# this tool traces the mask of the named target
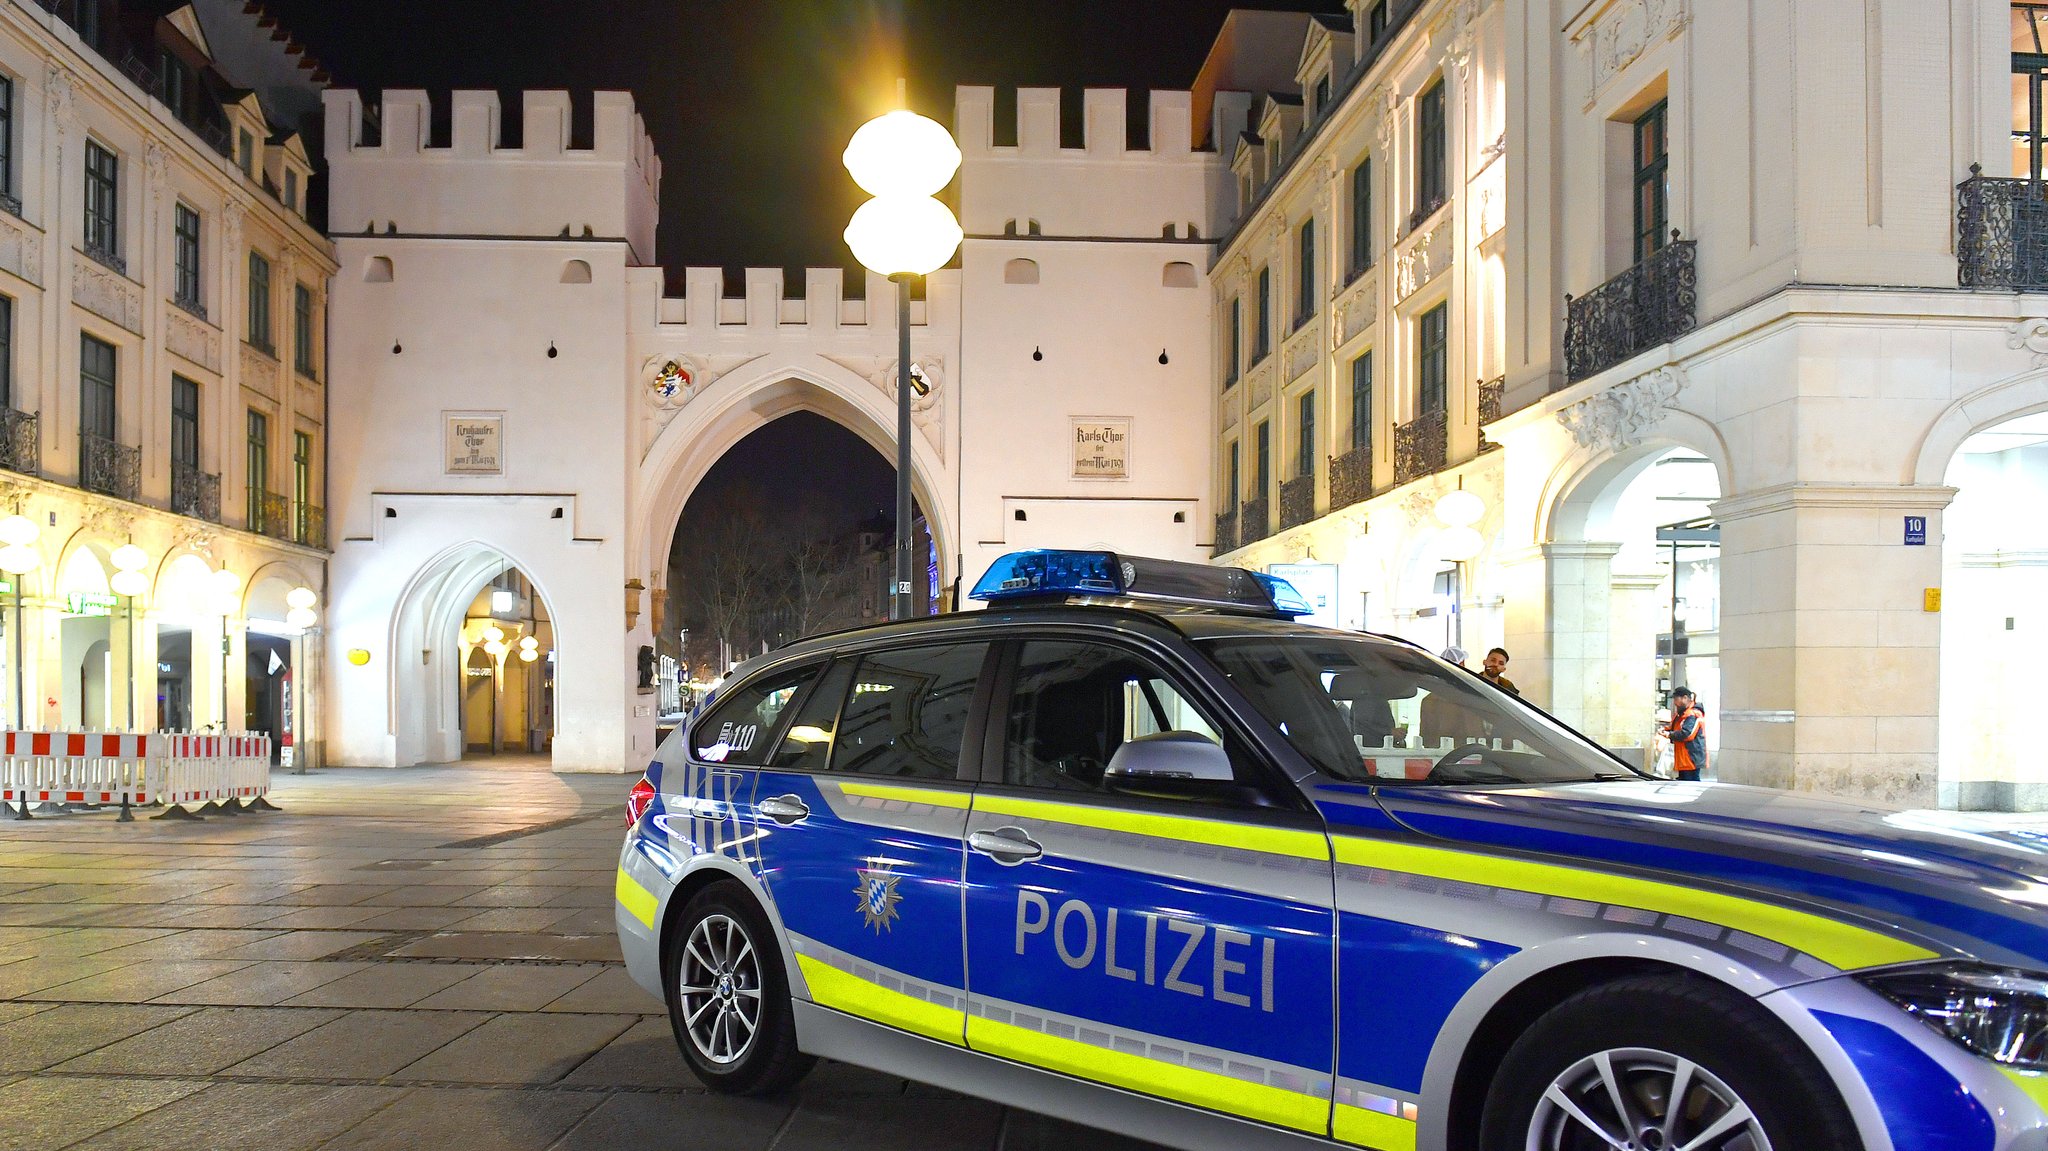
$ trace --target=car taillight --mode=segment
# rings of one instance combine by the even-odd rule
[[[657,793],[653,785],[643,776],[630,790],[627,802],[627,815],[626,826],[630,828],[636,824],[653,802]]]

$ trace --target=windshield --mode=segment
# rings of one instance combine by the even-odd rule
[[[1317,767],[1340,779],[1378,783],[1457,784],[1532,784],[1641,778],[1637,774],[1548,717],[1468,673],[1416,650],[1387,642],[1333,635],[1222,637],[1196,643],[1256,709]]]

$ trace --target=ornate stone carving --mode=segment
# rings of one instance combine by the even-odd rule
[[[1227,431],[1237,425],[1239,417],[1239,405],[1233,401],[1226,401],[1221,406],[1220,427],[1222,431]]]
[[[1591,89],[1594,94],[1657,41],[1676,37],[1690,24],[1689,0],[1625,0],[1607,11],[1581,35],[1590,45]]]
[[[1319,331],[1321,321],[1312,321],[1308,326],[1293,335],[1283,348],[1284,378],[1289,381],[1296,379],[1315,365],[1321,359],[1322,349]]]
[[[1384,87],[1368,95],[1365,106],[1378,110],[1373,119],[1373,130],[1378,149],[1382,154],[1390,151],[1397,136],[1400,107],[1399,93],[1391,87]]]
[[[1451,265],[1450,221],[1446,218],[1435,227],[1414,238],[1401,249],[1397,256],[1395,274],[1397,300],[1404,300]]]
[[[74,102],[75,80],[70,71],[52,59],[48,64],[44,92],[46,106],[60,136],[67,134],[69,130],[79,124]]]
[[[1615,453],[1638,444],[1646,433],[1670,413],[1673,402],[1685,384],[1684,369],[1669,365],[1617,385],[1559,411],[1557,417],[1581,448]]]
[[[2032,366],[2036,368],[2048,366],[2048,318],[2027,318],[2009,325],[2007,343],[2009,348],[2016,350],[2024,349],[2032,354]]]
[[[247,204],[240,199],[230,198],[223,202],[220,212],[223,239],[229,251],[239,250],[243,223],[247,210]]]
[[[1452,9],[1439,61],[1445,73],[1454,77],[1462,87],[1469,79],[1469,65],[1476,39],[1476,0],[1463,0]]]
[[[1504,129],[1494,142],[1481,147],[1482,164],[1507,154],[1508,150],[1507,138]]]
[[[88,310],[137,334],[141,334],[141,306],[140,287],[133,282],[90,259],[81,258],[72,261],[73,273],[72,293],[74,301]]]
[[[132,511],[117,505],[94,501],[81,516],[81,524],[86,532],[108,538],[126,539],[133,535],[135,517]]]
[[[1417,486],[1409,491],[1402,500],[1400,506],[1409,528],[1415,528],[1433,516],[1438,494],[1421,486]]]
[[[158,141],[152,138],[147,141],[144,154],[145,182],[152,205],[160,201],[167,181],[167,157],[164,149]]]
[[[758,357],[750,355],[711,355],[658,353],[645,358],[641,368],[642,393],[650,407],[661,414],[661,422],[665,424],[668,417],[685,406],[720,377]]]
[[[1246,383],[1249,408],[1255,409],[1272,399],[1275,370],[1274,357],[1269,356],[1251,372],[1247,374]]]
[[[272,398],[277,398],[279,361],[256,347],[245,342],[240,344],[239,364],[240,370],[240,383]]]
[[[192,552],[210,560],[214,558],[214,548],[217,538],[215,531],[188,520],[174,531],[171,553]]]
[[[221,369],[220,342],[219,330],[182,309],[174,307],[166,310],[167,321],[166,344],[171,352],[208,370],[218,373]]]
[[[1347,342],[1362,334],[1376,321],[1379,308],[1378,282],[1375,276],[1361,276],[1361,282],[1345,297],[1340,300],[1337,309],[1339,323],[1332,326],[1340,330],[1337,337],[1338,342]]]
[[[42,233],[12,214],[0,212],[0,267],[33,283],[40,285],[42,274]]]

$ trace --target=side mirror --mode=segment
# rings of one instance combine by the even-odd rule
[[[1132,783],[1170,779],[1230,782],[1235,780],[1235,772],[1225,750],[1208,738],[1195,732],[1175,730],[1136,737],[1120,745],[1105,769],[1105,780]]]

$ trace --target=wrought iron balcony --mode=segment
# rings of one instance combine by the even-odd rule
[[[20,411],[8,405],[0,405],[0,468],[28,475],[40,475],[39,414]]]
[[[88,243],[82,249],[86,256],[96,262],[124,276],[127,274],[125,260],[122,256],[105,247]]]
[[[1567,318],[1564,345],[1568,380],[1576,382],[1691,331],[1696,325],[1696,241],[1681,241],[1674,228],[1670,244],[1582,297],[1566,296]]]
[[[215,523],[221,522],[220,477],[216,474],[204,473],[197,466],[176,461],[172,463],[171,510],[177,514]]]
[[[248,530],[277,539],[289,541],[293,538],[293,524],[289,499],[284,495],[253,487],[249,491],[249,519]]]
[[[1483,430],[1483,426],[1501,419],[1505,384],[1505,376],[1489,381],[1481,381],[1478,390],[1478,420],[1482,427],[1479,439],[1479,452],[1485,452],[1498,449],[1500,445],[1487,439]]]
[[[1330,506],[1332,511],[1360,502],[1372,495],[1372,445],[1368,442],[1346,453],[1329,458],[1330,476]]]
[[[1980,165],[1971,164],[1971,177],[1958,185],[1958,280],[1960,287],[2014,291],[2048,290],[2048,182],[1982,176]]]
[[[1237,511],[1234,507],[1230,512],[1216,514],[1215,519],[1215,528],[1213,554],[1220,555],[1236,550],[1239,545],[1238,536],[1238,527],[1239,517]]]
[[[1244,501],[1240,508],[1239,533],[1238,544],[1244,546],[1265,538],[1271,534],[1270,519],[1270,501],[1266,499]]]
[[[1280,526],[1282,530],[1306,523],[1315,518],[1315,476],[1309,473],[1284,482],[1280,486]]]
[[[296,508],[297,515],[295,537],[296,542],[306,546],[323,549],[327,548],[327,534],[323,507],[299,503]]]
[[[1395,470],[1394,481],[1397,486],[1440,471],[1447,465],[1448,451],[1446,412],[1439,410],[1425,413],[1407,423],[1395,427]]]
[[[141,448],[124,445],[120,441],[81,431],[79,486],[85,490],[133,501],[137,498],[139,486]]]

